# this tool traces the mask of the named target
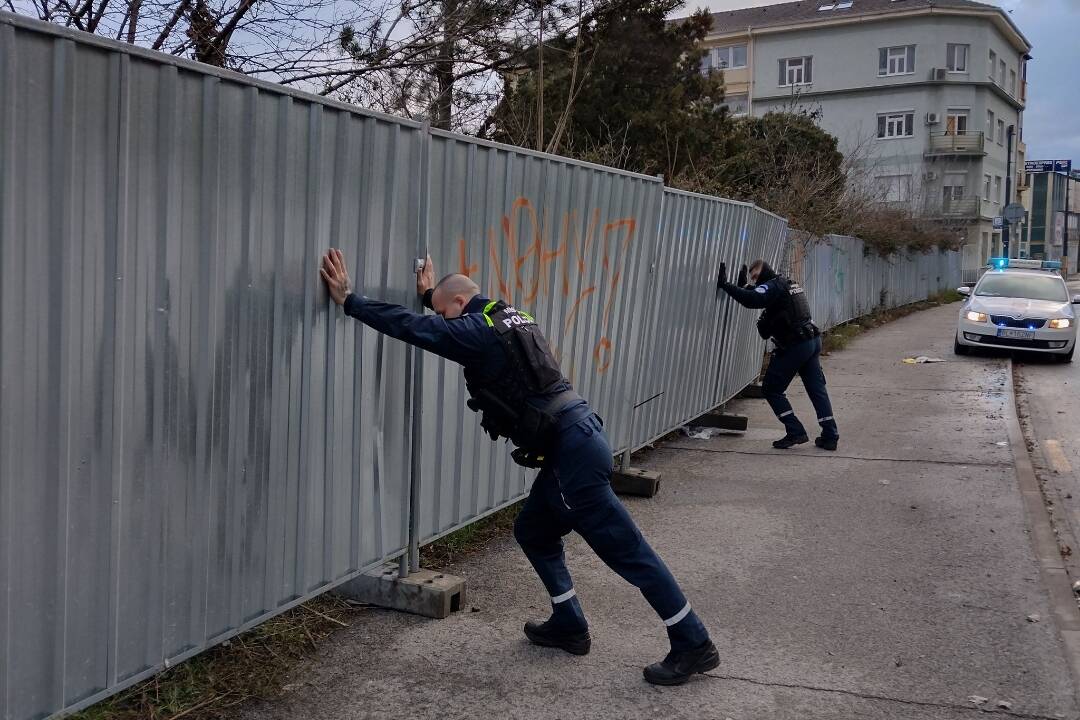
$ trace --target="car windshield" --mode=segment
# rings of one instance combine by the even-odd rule
[[[975,296],[1015,298],[1061,302],[1068,302],[1065,285],[1059,278],[1049,275],[1045,276],[1022,274],[1005,274],[985,275],[975,290]]]

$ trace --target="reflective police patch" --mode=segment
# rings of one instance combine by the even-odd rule
[[[764,294],[767,293],[767,287],[763,286],[758,286],[754,288],[756,292]]]

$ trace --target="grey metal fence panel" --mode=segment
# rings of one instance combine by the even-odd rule
[[[409,272],[416,242],[420,128],[357,113],[100,42],[75,42],[64,32],[4,15],[0,22],[0,476],[0,717],[35,718],[101,697],[388,558],[405,548],[409,473],[408,349],[344,319],[329,307],[317,274],[317,254],[332,244],[363,260],[356,282],[376,294],[402,299],[414,294]]]
[[[428,216],[428,247],[444,272],[457,271],[472,275],[487,296],[503,299],[538,317],[569,379],[603,418],[614,450],[629,443],[631,409],[638,399],[637,377],[649,301],[650,261],[654,256],[662,193],[661,180],[435,131],[431,132],[431,201]],[[424,414],[419,535],[422,543],[525,495],[530,477],[510,461],[507,449],[492,445],[480,430],[478,417],[465,408],[466,393],[459,366],[425,357],[423,379]]]
[[[807,244],[804,248],[793,247],[792,273],[802,284],[807,294],[815,322],[824,330],[870,313],[880,308],[892,308],[926,299],[935,294],[956,286],[962,278],[962,260],[959,251],[932,251],[925,253],[904,253],[883,257],[873,252],[867,253],[864,243],[857,238],[830,235]]]
[[[716,271],[720,262],[725,262],[734,276],[741,264],[763,256],[771,262],[782,252],[786,234],[786,222],[746,204],[665,188],[653,307],[656,312],[649,331],[648,362],[644,362],[643,398],[655,398],[637,410],[633,446],[640,445],[720,405],[757,376],[764,348],[751,327],[757,314],[731,303],[716,287]]]

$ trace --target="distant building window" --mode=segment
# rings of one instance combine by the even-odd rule
[[[915,45],[902,46],[879,49],[879,76],[886,76],[908,74],[915,72]]]
[[[806,85],[812,83],[812,56],[807,57],[789,58],[779,60],[779,86],[789,86]]]
[[[1003,145],[1005,140],[1005,124],[1003,119],[998,119],[996,122],[996,132],[997,142],[999,145]]]
[[[893,175],[891,176],[880,176],[876,178],[881,198],[883,202],[906,202],[910,200],[911,194],[911,175]]]
[[[745,68],[747,65],[747,47],[745,44],[713,48],[711,51],[711,68],[716,69],[730,69]]]
[[[966,135],[968,130],[968,112],[964,110],[949,109],[946,115],[946,134],[951,135]]]
[[[991,186],[992,180],[991,175],[985,173],[984,178],[984,200],[988,202],[991,200]]]
[[[1003,191],[1002,176],[996,176],[994,183],[994,192],[995,202],[1002,204],[1004,199]]]
[[[1015,70],[1009,70],[1009,92],[1011,96],[1016,97],[1017,75]]]
[[[988,59],[988,75],[989,79],[993,80],[995,76],[996,60],[997,57],[995,51],[991,50],[990,49]]]
[[[908,137],[913,137],[914,119],[914,112],[899,112],[897,113],[886,113],[878,115],[878,119],[877,138],[882,139]]]
[[[998,83],[1004,90],[1006,82],[1006,69],[1007,67],[1005,59],[1001,59],[999,63]]]
[[[986,131],[987,142],[993,139],[994,133],[994,115],[993,111],[987,110]]]
[[[947,44],[947,69],[952,72],[967,72],[968,68],[968,58],[969,46],[965,44]]]
[[[744,116],[748,114],[749,100],[748,94],[744,93],[742,94],[736,94],[726,95],[722,104],[728,111],[731,116]]]

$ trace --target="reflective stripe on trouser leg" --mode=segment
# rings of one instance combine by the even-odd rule
[[[576,592],[573,588],[568,591],[559,595],[552,597],[551,601],[553,605],[557,605],[571,599],[576,596]]]
[[[790,415],[793,415],[793,410],[788,410],[784,412],[783,412],[778,415],[778,418],[782,419],[783,418]]]
[[[663,620],[664,625],[669,627],[674,625],[684,619],[691,611],[691,607],[689,601],[678,613],[671,617]]]

